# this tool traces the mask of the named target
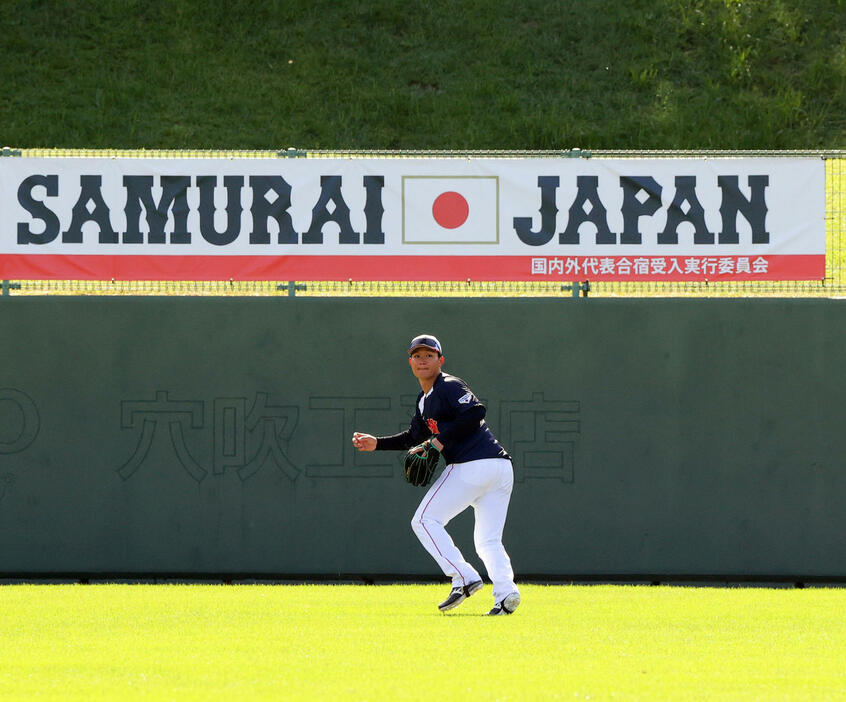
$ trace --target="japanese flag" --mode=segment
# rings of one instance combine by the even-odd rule
[[[452,177],[430,176],[402,176],[403,217],[403,244],[495,244],[499,242],[499,184],[497,176],[470,176]]]

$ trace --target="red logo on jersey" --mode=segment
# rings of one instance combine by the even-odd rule
[[[439,434],[438,426],[436,420],[430,418],[426,420],[427,425],[430,430],[433,434]]]

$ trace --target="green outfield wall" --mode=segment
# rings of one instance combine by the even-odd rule
[[[835,300],[657,300],[177,298],[26,297],[0,301],[0,577],[78,574],[293,576],[432,576],[437,570],[411,533],[409,520],[424,492],[403,482],[399,453],[354,454],[349,438],[355,429],[383,435],[406,427],[418,387],[406,363],[405,344],[417,332],[435,333],[445,345],[446,370],[464,378],[488,407],[488,422],[516,460],[516,484],[504,539],[519,576],[846,578],[846,373],[846,303]],[[459,546],[472,555],[472,516],[464,513],[452,524]]]

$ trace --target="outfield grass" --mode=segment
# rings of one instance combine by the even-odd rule
[[[825,700],[846,698],[846,590],[621,586],[522,586],[523,604],[512,617],[480,617],[491,605],[489,587],[446,615],[434,607],[447,592],[447,586],[263,585],[8,585],[0,588],[0,699],[94,700],[101,699],[189,700],[238,699],[432,699],[441,697],[480,700],[590,699],[741,700]]]
[[[7,0],[0,4],[0,80],[4,88],[0,109],[0,144],[19,147],[274,148],[598,149],[695,148],[785,149],[842,148],[846,145],[846,41],[842,0],[805,0],[801,3],[728,0],[640,0],[636,2],[513,0],[337,3],[333,0],[94,0]]]

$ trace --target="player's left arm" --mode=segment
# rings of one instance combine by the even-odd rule
[[[440,432],[436,438],[441,445],[434,444],[440,451],[444,446],[463,439],[470,435],[479,428],[486,415],[486,408],[464,383],[451,383],[447,389],[447,398],[450,409],[454,414],[454,418],[449,428]]]
[[[461,413],[453,424],[447,429],[438,434],[436,439],[442,446],[436,446],[440,451],[446,445],[459,441],[471,435],[474,431],[478,430],[486,415],[486,409],[484,405],[480,404]]]

